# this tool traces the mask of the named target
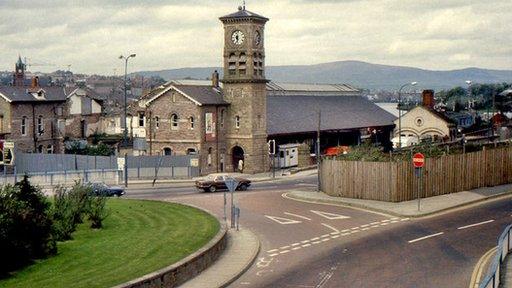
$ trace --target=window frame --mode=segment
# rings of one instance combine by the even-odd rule
[[[235,118],[235,128],[238,129],[240,128],[241,121],[241,117],[238,115],[236,115]]]
[[[170,119],[171,120],[170,122],[171,130],[178,130],[179,128],[179,118],[178,114],[174,113],[172,113]]]
[[[39,115],[37,119],[37,132],[38,136],[40,136],[44,134],[44,123],[43,119],[44,120],[42,115]]]

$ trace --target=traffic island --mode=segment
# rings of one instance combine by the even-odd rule
[[[0,287],[111,287],[117,285],[121,287],[154,287],[159,283],[165,283],[166,287],[174,287],[184,282],[202,271],[222,253],[226,242],[226,233],[216,218],[201,210],[184,205],[153,201],[146,201],[119,199],[110,199],[106,204],[110,214],[101,230],[91,230],[86,223],[79,226],[73,236],[73,240],[58,243],[58,255],[38,261],[22,270],[14,272],[9,278],[0,281]],[[129,281],[140,277],[139,281]]]

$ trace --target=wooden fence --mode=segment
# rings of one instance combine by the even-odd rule
[[[332,196],[393,202],[398,202],[416,199],[420,180],[415,175],[414,169],[411,161],[395,162],[370,162],[331,160],[327,159],[322,161],[321,168],[321,187],[324,192]],[[512,183],[512,147],[489,149],[477,152],[463,154],[443,156],[439,158],[426,158],[424,172],[422,180],[422,197],[424,198],[474,189]]]

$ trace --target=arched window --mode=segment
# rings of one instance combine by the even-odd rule
[[[236,53],[231,53],[229,56],[229,75],[236,75],[236,66],[237,58],[235,54]]]
[[[240,116],[236,115],[238,116],[235,116],[235,126],[237,129],[240,128]]]
[[[37,129],[38,135],[42,135],[44,133],[43,116],[40,115],[37,120]]]
[[[188,148],[187,151],[187,155],[195,155],[197,154],[197,150],[194,148]]]
[[[27,134],[27,125],[26,127],[27,123],[26,124],[27,120],[27,117],[25,116],[23,116],[21,122],[21,132],[22,136],[26,136]]]
[[[163,149],[164,155],[168,156],[172,155],[172,149],[167,147]]]
[[[194,117],[191,116],[189,119],[190,123],[190,129],[193,130],[195,126],[195,121]]]
[[[172,114],[171,117],[171,129],[176,130],[178,129],[179,119],[179,118],[177,114]]]

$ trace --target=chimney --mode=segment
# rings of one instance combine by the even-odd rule
[[[39,87],[39,78],[38,76],[35,76],[33,79],[32,77],[31,88],[33,88]]]
[[[218,88],[219,86],[219,74],[217,70],[215,70],[212,75],[212,86]]]
[[[434,94],[434,90],[425,90],[422,92],[423,102],[423,106],[429,108],[433,109],[435,105]]]

